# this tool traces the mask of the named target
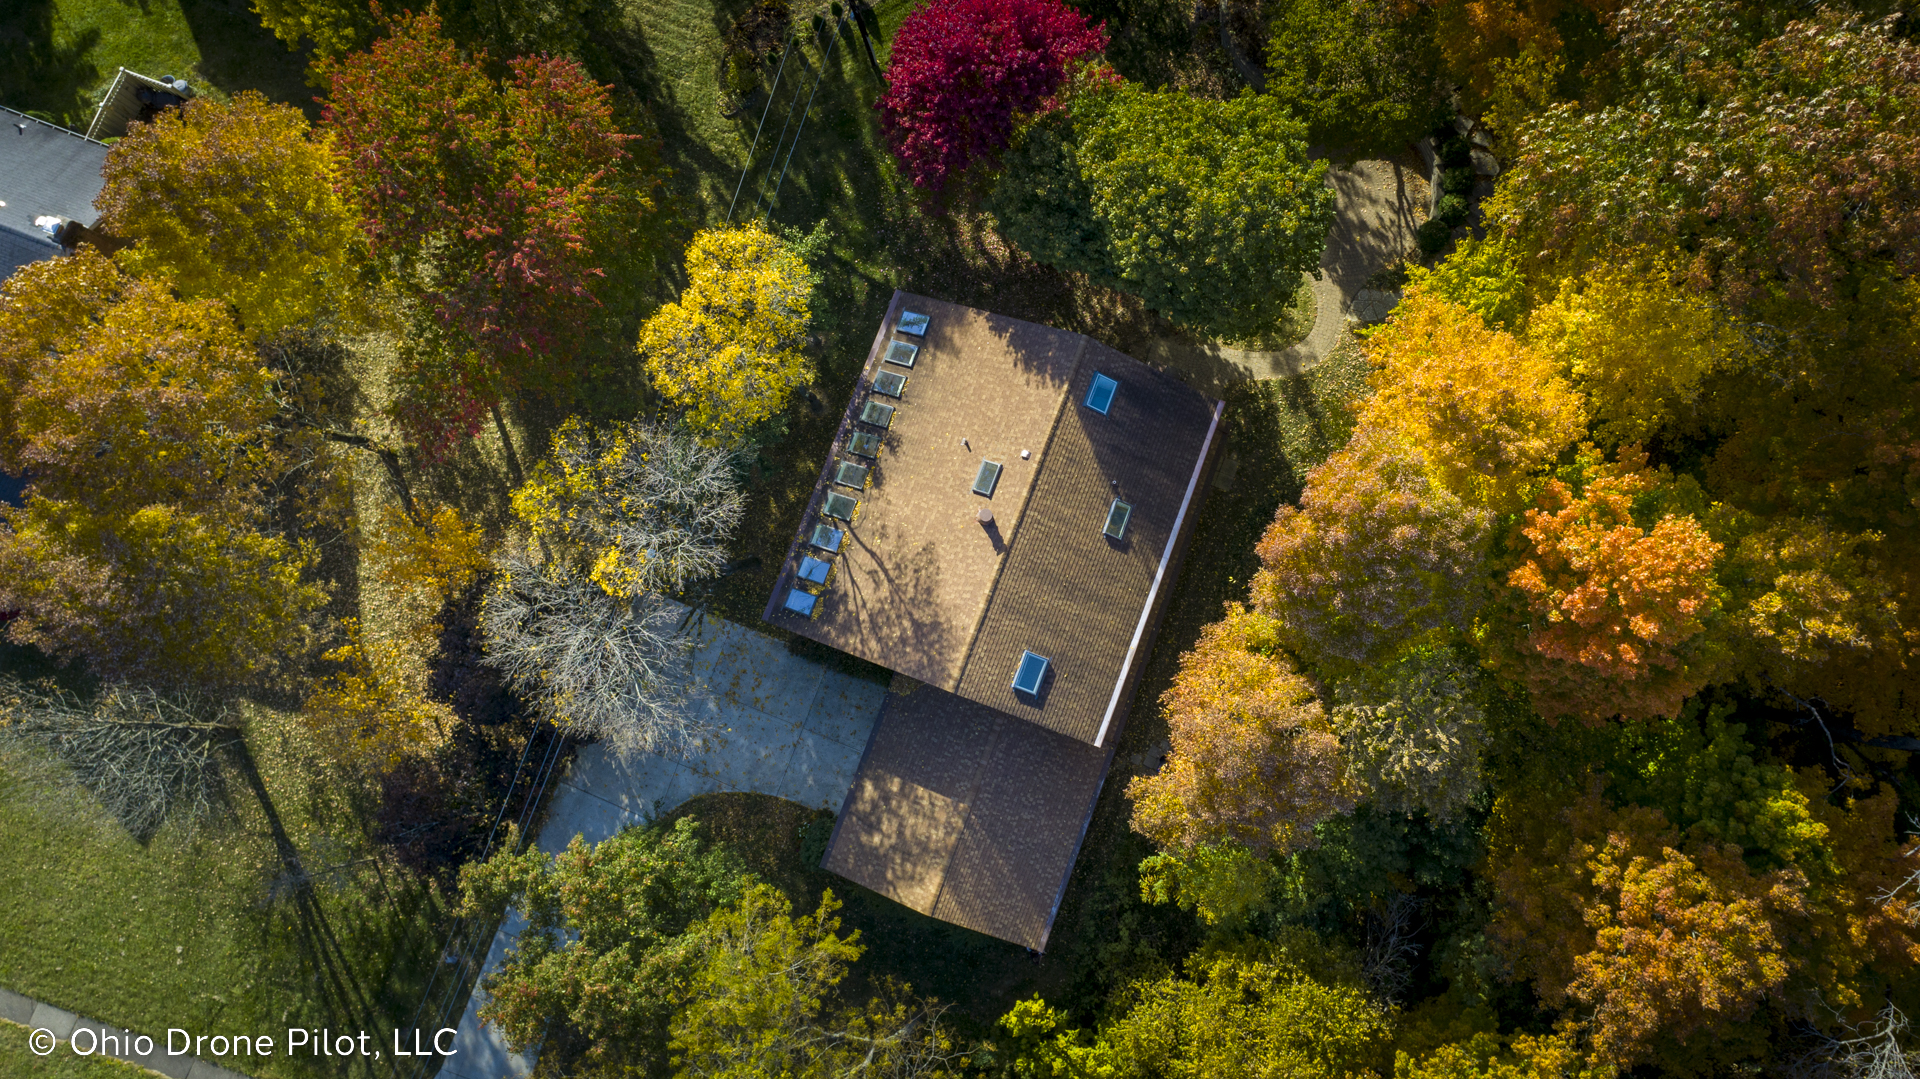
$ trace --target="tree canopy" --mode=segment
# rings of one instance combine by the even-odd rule
[[[127,276],[104,257],[84,249],[75,257],[26,266],[0,285],[0,314],[9,327],[0,349],[0,470],[29,477],[24,506],[0,508],[0,605],[23,613],[6,627],[9,637],[65,658],[83,657],[100,677],[224,687],[268,676],[303,648],[307,615],[324,601],[325,591],[304,576],[317,551],[268,527],[269,489],[295,459],[269,422],[278,410],[266,370],[218,301],[175,299],[160,285]]]
[[[152,123],[136,124],[109,152],[98,207],[100,229],[136,244],[118,257],[132,272],[170,282],[183,296],[230,301],[247,331],[262,336],[307,321],[350,296],[351,257],[358,240],[354,212],[341,194],[341,169],[325,136],[316,136],[298,111],[246,90],[226,104],[198,98],[179,110],[165,110]]]
[[[1013,149],[989,203],[1008,238],[1031,254],[1143,299],[1148,306],[1203,332],[1228,336],[1256,336],[1277,326],[1307,272],[1316,272],[1334,216],[1334,194],[1324,183],[1326,164],[1306,158],[1306,128],[1272,97],[1254,95],[1214,102],[1173,90],[1153,91],[1093,73],[1069,98],[1070,124],[1044,120]]]
[[[885,90],[877,103],[883,130],[908,179],[918,187],[939,191],[978,161],[992,159],[1006,147],[1020,118],[1048,107],[1076,61],[1105,49],[1105,31],[1059,0],[956,0],[915,9],[896,31]]]
[[[779,238],[760,226],[702,230],[686,248],[687,286],[677,301],[662,306],[641,328],[637,349],[656,388],[684,413],[686,423],[715,444],[736,444],[752,426],[780,412],[794,391],[812,381],[813,368],[802,349],[810,317],[812,278],[803,259]]]

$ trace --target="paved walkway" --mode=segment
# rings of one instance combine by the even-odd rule
[[[537,843],[549,853],[563,848],[577,834],[594,843],[654,813],[668,811],[696,795],[721,791],[752,791],[837,811],[849,788],[886,691],[883,686],[836,672],[789,653],[784,643],[716,618],[702,624],[702,642],[695,655],[696,672],[706,686],[707,696],[696,705],[719,731],[702,750],[680,759],[648,754],[623,762],[596,744],[579,751],[568,774],[557,780]],[[459,1023],[455,1055],[441,1068],[441,1079],[500,1079],[528,1075],[533,1061],[508,1052],[498,1033],[477,1020],[485,992],[476,989]],[[497,934],[484,965],[486,973],[497,969],[525,921],[513,912]]]
[[[71,1043],[74,1032],[91,1030],[94,1036],[85,1038],[87,1048],[100,1044],[99,1035],[122,1039],[130,1037],[127,1031],[0,988],[0,1037],[19,1038],[33,1048],[28,1040],[36,1031],[49,1031],[57,1041],[50,1057],[59,1058],[73,1055]],[[126,1061],[172,1079],[248,1079],[241,1073],[223,1068],[192,1056],[166,1054],[165,1032],[149,1036],[154,1050],[144,1055],[133,1054],[130,1047],[122,1052],[93,1054]],[[19,1030],[10,1029],[10,1024],[18,1024]],[[146,1032],[132,1032],[136,1036]]]
[[[1173,338],[1157,339],[1143,359],[1196,374],[1207,388],[1215,390],[1229,382],[1301,375],[1315,366],[1333,349],[1349,321],[1380,322],[1399,297],[1363,288],[1368,279],[1417,248],[1416,230],[1426,216],[1426,179],[1404,163],[1375,159],[1356,162],[1351,169],[1330,168],[1327,180],[1337,194],[1336,218],[1320,265],[1321,279],[1309,282],[1317,307],[1315,323],[1303,341],[1284,350],[1258,351],[1238,349],[1215,342],[1199,344]]]

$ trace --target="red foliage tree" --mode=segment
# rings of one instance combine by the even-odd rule
[[[396,412],[430,451],[474,430],[502,379],[462,375],[496,369],[508,383],[565,379],[567,365],[550,362],[578,350],[613,223],[652,208],[622,167],[632,138],[615,127],[609,88],[593,81],[576,61],[553,58],[516,58],[504,83],[487,77],[484,54],[464,59],[443,34],[436,14],[396,18],[392,34],[367,50],[326,62],[322,69],[331,82],[322,121],[332,131],[376,255],[391,259],[448,336],[441,351],[477,355],[480,363],[439,361],[406,380],[420,384]]]
[[[1072,62],[1106,47],[1104,24],[1090,27],[1085,17],[1059,0],[956,0],[921,6],[899,27],[887,76],[888,88],[877,103],[890,144],[914,185],[937,191],[977,160],[995,155],[1007,145],[1020,114],[1038,110],[1062,85]]]

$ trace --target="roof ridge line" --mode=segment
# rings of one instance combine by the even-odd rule
[[[1011,559],[1012,547],[1045,470],[1050,450],[1073,395],[1072,388],[1091,339],[1087,335],[1075,333],[1079,343],[1067,372],[1055,415],[1049,427],[1047,438],[1042,445],[1036,469],[1014,520],[1014,526],[1006,542],[1007,549],[1002,555],[969,633],[966,652],[958,669],[954,683],[954,693],[965,680],[981,630],[993,605],[1001,579]]]

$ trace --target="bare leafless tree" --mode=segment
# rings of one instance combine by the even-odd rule
[[[1369,914],[1365,948],[1361,956],[1362,976],[1369,990],[1382,1001],[1396,1004],[1402,1001],[1412,982],[1412,966],[1419,953],[1417,936],[1424,923],[1421,915],[1426,901],[1410,894],[1395,891],[1375,910]]]
[[[690,660],[693,644],[684,607],[648,591],[631,600],[613,597],[583,575],[555,559],[538,566],[514,554],[500,560],[498,584],[485,603],[482,617],[488,659],[557,726],[574,734],[601,740],[624,756],[640,751],[682,750],[708,729],[687,706],[694,688]]]
[[[1783,1072],[1794,1079],[1915,1079],[1920,1053],[1908,1050],[1902,1043],[1909,1030],[1909,1019],[1889,1002],[1872,1021],[1862,1024],[1842,1024],[1837,1034],[1815,1033],[1806,1052],[1792,1059]]]
[[[48,684],[31,684],[0,678],[0,738],[49,750],[69,766],[72,778],[88,789],[110,814],[141,842],[151,837],[169,817],[189,823],[210,811],[221,797],[217,751],[220,742],[238,733],[226,708],[210,702],[163,695],[151,689],[123,684],[108,685],[91,702]]]
[[[561,505],[550,506],[537,524],[559,534],[594,562],[605,565],[611,552],[633,574],[632,589],[678,594],[689,584],[719,574],[726,561],[726,542],[743,517],[744,505],[735,474],[735,454],[724,448],[705,445],[688,433],[661,424],[636,421],[594,428],[570,422],[556,434],[547,475],[564,475],[568,481],[550,486]]]

